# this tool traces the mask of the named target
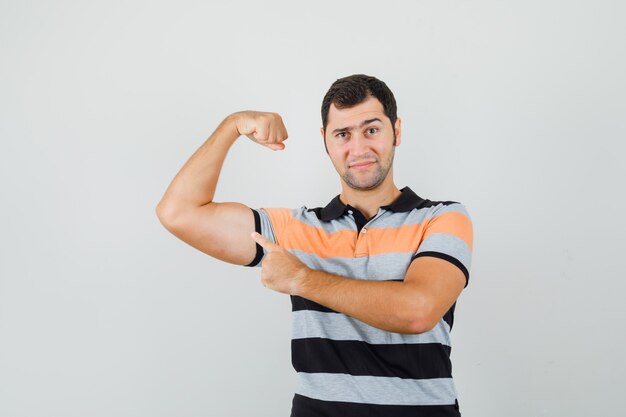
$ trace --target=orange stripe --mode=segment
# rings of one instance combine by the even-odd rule
[[[290,225],[290,232],[281,246],[289,250],[297,250],[317,255],[322,258],[345,257],[354,258],[354,251],[356,243],[357,230],[343,230],[332,233],[327,233],[323,229],[308,225],[298,220],[294,220]]]
[[[282,244],[283,234],[287,226],[291,220],[293,216],[291,210],[287,208],[261,208],[267,212],[270,218],[276,239],[278,244]]]
[[[472,224],[468,217],[461,213],[453,212],[444,213],[431,219],[427,223],[408,225],[404,225],[398,228],[368,228],[366,233],[361,232],[357,239],[357,230],[343,230],[332,233],[328,233],[323,229],[306,224],[299,220],[294,220],[289,223],[289,232],[287,236],[281,236],[287,223],[292,219],[290,209],[270,209],[269,213],[274,227],[278,242],[284,248],[290,250],[296,250],[316,255],[322,258],[374,256],[380,254],[395,252],[415,252],[422,241],[432,234],[441,233],[453,235],[465,241],[472,251]]]
[[[472,252],[473,248],[473,230],[471,221],[466,215],[456,212],[447,212],[435,217],[430,220],[428,228],[424,238],[436,233],[451,234],[465,241]]]
[[[322,258],[371,256],[379,254],[394,252],[412,252],[416,251],[423,234],[423,224],[407,225],[397,228],[368,228],[366,233],[361,232],[357,242],[357,230],[343,230],[332,233],[327,233],[323,229],[308,225],[295,219],[290,225],[290,234],[281,245],[288,250],[296,250],[317,255]]]
[[[404,225],[398,228],[367,228],[367,232],[364,236],[367,250],[370,256],[375,255],[392,252],[415,252],[423,239],[424,231],[424,224],[415,224],[411,225]]]

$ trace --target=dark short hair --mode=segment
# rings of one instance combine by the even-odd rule
[[[383,106],[385,115],[389,118],[393,128],[397,118],[397,108],[395,99],[393,93],[384,82],[372,76],[361,74],[355,74],[338,79],[331,85],[322,102],[321,113],[324,132],[326,129],[329,109],[332,103],[339,109],[352,107],[364,101],[371,96],[375,97]]]

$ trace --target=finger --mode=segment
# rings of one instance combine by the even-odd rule
[[[282,119],[279,114],[278,116],[277,125],[275,131],[276,138],[276,142],[281,143],[285,140],[287,139],[287,135],[286,128]]]
[[[260,245],[266,250],[272,252],[270,251],[280,250],[281,248],[280,246],[274,243],[258,233],[259,232],[253,232],[251,235],[254,241]]]
[[[270,147],[271,149],[276,150],[284,150],[286,145],[282,142],[287,139],[287,134],[283,124],[281,123],[277,126],[276,126],[273,132],[274,138]]]
[[[284,139],[283,133],[282,130],[282,122],[279,117],[273,131],[274,139],[274,143],[281,143]]]
[[[267,145],[270,149],[275,150],[281,150],[285,149],[285,145],[281,143],[277,143],[275,144],[269,144]]]
[[[282,124],[281,127],[281,135],[283,139],[282,139],[283,141],[288,139],[288,133],[286,128],[284,124]]]
[[[275,143],[275,128],[274,123],[270,120],[268,125],[267,132],[267,141],[270,145],[271,144]]]
[[[259,123],[253,133],[254,138],[258,141],[263,142],[267,141],[269,132],[268,130],[268,126],[263,124],[264,123]]]

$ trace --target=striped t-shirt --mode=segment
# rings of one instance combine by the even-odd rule
[[[382,330],[299,296],[292,296],[292,363],[298,375],[299,382],[293,400],[291,417],[399,416],[460,416],[456,390],[452,378],[450,356],[451,349],[450,332],[453,322],[454,304],[432,330],[419,334],[402,334]],[[392,204],[381,207],[372,219],[367,220],[356,208],[343,204],[337,195],[326,207],[309,209],[305,206],[298,209],[276,208],[253,209],[256,231],[291,252],[310,268],[357,279],[402,281],[412,260],[421,256],[432,256],[447,260],[461,269],[468,281],[473,238],[471,219],[464,206],[456,201],[436,202],[421,198],[406,186]],[[257,256],[248,266],[260,266],[265,251],[257,244]]]

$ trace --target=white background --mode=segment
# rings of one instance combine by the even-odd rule
[[[453,331],[453,370],[463,417],[622,416],[626,366],[624,358],[624,236],[626,229],[623,156],[626,133],[626,8],[621,1],[405,1],[295,2],[0,1],[0,417],[197,416],[288,416],[296,378],[290,362],[290,299],[260,286],[259,270],[220,263],[180,241],[161,227],[154,210],[174,175],[226,115],[237,110],[253,109],[280,112],[290,133],[285,152],[273,152],[242,137],[228,153],[215,201],[238,201],[253,207],[320,207],[340,192],[339,180],[324,151],[319,133],[321,99],[333,80],[356,72],[378,76],[394,91],[403,123],[403,142],[396,152],[396,185],[408,185],[422,198],[463,201],[473,218],[475,237],[470,283],[459,299]]]

